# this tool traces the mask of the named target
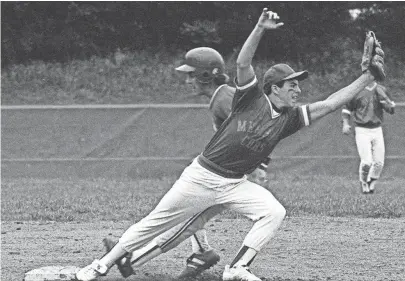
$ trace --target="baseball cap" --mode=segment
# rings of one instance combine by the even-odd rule
[[[306,79],[308,76],[308,71],[305,71],[295,72],[289,65],[285,64],[276,64],[268,69],[264,75],[263,84],[264,85],[273,85],[279,82],[289,80],[296,79],[300,81]]]

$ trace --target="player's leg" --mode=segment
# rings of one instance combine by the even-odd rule
[[[223,211],[224,207],[220,205],[216,205],[209,208],[200,214],[200,216],[196,219],[194,223],[184,230],[183,236],[184,236],[183,240],[187,237],[192,233],[194,233],[190,238],[192,246],[192,253],[187,259],[185,268],[178,277],[178,279],[187,279],[194,278],[203,272],[203,271],[208,269],[215,265],[220,259],[220,257],[209,244],[205,229],[202,229],[208,221],[215,216]],[[175,241],[165,247],[165,251],[167,251],[175,246],[179,243]]]
[[[96,260],[90,265],[80,270],[77,274],[77,279],[85,281],[95,280],[98,276],[106,274],[109,269],[119,260],[125,257],[130,253],[138,250],[149,243],[156,237],[190,217],[197,212],[206,209],[215,202],[210,200],[212,191],[197,184],[192,184],[188,181],[183,180],[182,176],[165,195],[151,213],[137,223],[128,228],[119,240],[119,242],[105,255],[100,260]],[[183,174],[188,175],[187,168]]]
[[[356,127],[355,130],[355,137],[358,153],[360,158],[359,173],[359,179],[361,187],[363,193],[369,193],[369,189],[368,180],[370,170],[372,163],[372,155],[371,136],[368,128]]]
[[[145,263],[159,255],[172,249],[188,238],[193,238],[193,253],[187,260],[187,264],[186,268],[179,277],[195,277],[204,270],[209,268],[214,265],[219,261],[219,255],[216,254],[208,242],[205,231],[203,228],[208,221],[223,210],[223,206],[213,206],[201,212],[199,216],[195,216],[191,219],[178,225],[155,238],[151,243],[140,249],[135,251],[128,256],[116,262],[119,270],[124,277],[127,277],[134,273],[132,266],[136,268],[141,266]],[[107,252],[110,252],[117,242],[107,238],[103,240]]]
[[[370,191],[372,193],[374,192],[376,183],[380,177],[384,166],[385,154],[385,147],[383,133],[381,126],[372,130],[373,135],[372,144],[372,157],[373,161],[370,170],[368,180]]]
[[[256,184],[249,181],[245,181],[240,184],[232,187],[223,192],[222,197],[218,203],[222,204],[226,207],[243,215],[255,222],[252,228],[244,239],[243,244],[239,251],[230,265],[226,267],[223,276],[223,280],[255,280],[259,281],[260,279],[253,275],[248,269],[255,257],[265,244],[273,237],[280,226],[286,214],[286,210],[271,193],[270,191]]]

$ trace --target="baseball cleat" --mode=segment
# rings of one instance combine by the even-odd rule
[[[99,260],[94,260],[93,263],[79,270],[76,274],[76,280],[81,281],[91,281],[95,280],[99,277],[106,274],[108,272],[108,268],[105,264],[101,264]]]
[[[188,258],[186,263],[186,267],[178,277],[178,279],[185,279],[194,278],[203,272],[203,271],[208,269],[216,264],[217,264],[220,259],[219,255],[214,252],[214,250],[209,250],[202,253],[194,253]]]
[[[365,194],[371,193],[370,192],[369,186],[367,182],[361,182],[360,184],[362,193]]]
[[[373,179],[368,183],[369,187],[369,193],[374,193],[375,189],[375,187],[377,180]]]
[[[121,259],[116,261],[115,263],[122,276],[125,278],[129,277],[131,275],[135,274],[133,269],[131,265],[131,259],[132,253],[127,253],[129,254],[125,257]],[[111,251],[111,250],[115,245],[116,243],[112,240],[108,238],[103,239],[103,241],[107,253]]]
[[[223,281],[261,281],[261,279],[252,274],[247,266],[238,266],[230,268],[229,265],[226,265],[225,268],[223,275]]]

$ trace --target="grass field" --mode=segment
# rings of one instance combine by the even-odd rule
[[[57,179],[51,180],[29,179],[3,179],[2,186],[2,204],[1,208],[2,220],[16,221],[21,220],[81,221],[106,220],[136,220],[147,214],[174,182],[176,178],[166,178],[159,180],[126,180],[122,181],[101,179],[89,180],[63,180]],[[305,178],[279,177],[270,181],[269,188],[287,209],[289,216],[300,216],[305,215],[343,217],[375,217],[392,218],[405,216],[405,188],[405,179],[394,179],[382,180],[378,186],[375,195],[361,195],[357,180],[337,177],[311,177]],[[226,214],[233,217],[237,214]]]

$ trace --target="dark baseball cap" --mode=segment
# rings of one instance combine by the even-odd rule
[[[300,81],[306,79],[308,76],[308,72],[306,71],[295,72],[289,65],[285,64],[276,64],[268,69],[265,74],[264,77],[263,81],[263,85],[273,85],[279,82],[289,80],[296,79]]]

